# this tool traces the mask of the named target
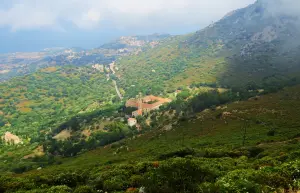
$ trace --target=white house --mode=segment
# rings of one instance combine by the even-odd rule
[[[131,127],[135,126],[137,124],[137,120],[134,118],[129,118],[128,121],[128,125]]]

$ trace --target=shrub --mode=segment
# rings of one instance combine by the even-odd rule
[[[213,183],[206,182],[201,184],[200,184],[197,189],[197,192],[200,193],[213,193],[220,192],[219,189],[219,187]]]
[[[54,177],[54,184],[57,185],[66,185],[70,187],[75,187],[79,184],[81,184],[85,182],[87,176],[84,175],[84,173],[76,172],[71,172],[73,173],[66,172],[68,173],[62,173]]]
[[[21,164],[19,165],[18,165],[14,167],[10,170],[13,170],[11,171],[18,174],[23,173],[32,169],[32,166],[31,165]]]
[[[126,186],[123,179],[116,177],[113,178],[108,180],[107,180],[104,181],[103,185],[103,189],[106,191],[110,192],[114,191],[125,190],[126,188]]]
[[[92,193],[95,191],[93,189],[88,186],[79,186],[75,189],[74,193]]]
[[[271,169],[267,168],[259,171],[256,179],[255,179],[258,183],[262,184],[267,185],[270,187],[275,188],[281,188],[288,189],[289,187],[289,181],[286,177],[282,176],[279,172],[270,170]]]
[[[161,163],[159,168],[152,169],[151,171],[146,174],[145,179],[144,185],[146,188],[146,192],[148,193],[173,192],[171,193],[182,192],[196,192],[198,188],[198,184],[205,182],[212,182],[216,179],[217,175],[215,171],[208,166],[196,160],[181,158],[174,158]]]
[[[47,192],[48,193],[69,193],[73,190],[72,189],[65,185],[61,185],[59,186],[54,186],[50,188]]]
[[[153,163],[151,162],[141,162],[143,163],[139,163],[135,166],[134,171],[136,173],[145,173],[153,168]]]
[[[227,157],[229,156],[226,151],[219,149],[221,150],[217,149],[207,148],[206,147],[204,157],[209,158],[216,158]]]
[[[293,187],[293,188],[298,189],[300,188],[300,169],[300,161],[298,160],[295,161],[283,164],[279,169],[280,173],[281,176],[285,177],[288,181]]]
[[[237,170],[230,172],[226,175],[218,180],[216,184],[219,186],[221,192],[244,193],[250,192],[254,193],[258,193],[262,192],[262,187],[258,184],[254,182],[255,177],[257,172],[254,170]]]
[[[33,189],[34,187],[34,183],[31,181],[27,179],[21,178],[15,178],[4,176],[0,176],[0,192],[5,192],[9,190],[10,191],[15,191],[19,189]]]
[[[129,182],[130,180],[130,185],[133,187],[140,187],[141,186],[143,181],[143,177],[140,175],[134,175],[130,177]]]
[[[275,136],[275,132],[276,133],[274,128],[270,129],[267,133],[268,136]]]
[[[255,157],[259,154],[265,150],[263,148],[255,147],[250,147],[248,148],[247,149],[249,153],[249,157]]]
[[[188,148],[184,148],[182,149],[181,149],[174,151],[168,153],[162,154],[158,157],[160,160],[163,160],[174,157],[184,157],[188,155],[195,155],[196,153],[194,149]]]
[[[300,151],[295,151],[289,154],[289,159],[294,160],[294,159],[298,159],[300,156]]]

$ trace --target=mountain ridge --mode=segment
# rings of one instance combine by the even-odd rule
[[[146,75],[143,70],[150,72],[154,70],[161,73],[153,73],[148,79],[146,87],[157,85],[174,89],[182,82],[186,82],[186,87],[194,82],[206,82],[215,83],[222,87],[243,86],[254,81],[258,87],[262,87],[265,83],[264,79],[275,74],[289,78],[295,78],[295,72],[299,71],[298,59],[300,42],[293,37],[298,37],[300,32],[298,27],[299,19],[294,17],[289,17],[285,15],[269,15],[259,0],[257,2],[244,8],[235,11],[231,14],[205,28],[194,33],[178,37],[163,43],[160,46],[140,55],[120,60],[116,63],[119,69],[120,67],[119,76],[125,79],[137,79],[141,82]],[[175,71],[165,80],[164,70]],[[120,79],[123,86],[129,88],[132,83],[127,84]],[[140,87],[139,90],[146,90]],[[164,90],[160,88],[160,93]]]

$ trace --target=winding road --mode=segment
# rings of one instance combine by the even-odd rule
[[[120,92],[119,89],[115,80],[113,80],[113,83],[115,87],[118,97],[119,95],[120,101],[121,99],[122,101],[123,97]]]

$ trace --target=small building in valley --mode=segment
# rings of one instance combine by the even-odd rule
[[[128,121],[128,125],[131,127],[135,126],[137,124],[137,120],[134,118],[129,118]]]
[[[137,110],[132,112],[132,116],[135,117],[142,116],[143,115],[143,111],[140,109]]]

